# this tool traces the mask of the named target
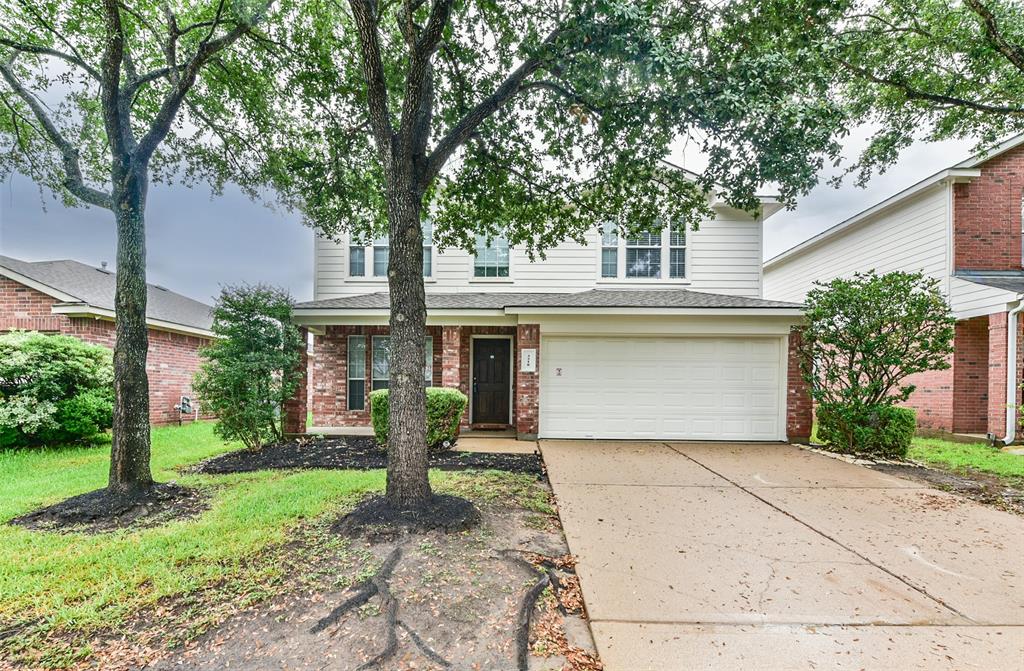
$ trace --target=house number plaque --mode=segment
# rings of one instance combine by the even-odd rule
[[[532,373],[536,372],[536,364],[537,354],[536,349],[523,349],[521,352],[521,357],[520,370],[525,373]]]

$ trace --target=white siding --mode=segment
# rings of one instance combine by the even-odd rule
[[[570,292],[602,287],[679,287],[715,293],[753,297],[761,297],[762,232],[760,220],[738,211],[721,208],[716,217],[688,235],[687,278],[685,282],[674,281],[602,280],[599,276],[600,241],[596,229],[586,236],[587,246],[568,241],[548,251],[545,259],[531,262],[523,250],[511,249],[510,278],[482,280],[472,278],[471,255],[463,250],[449,250],[435,255],[433,277],[427,279],[427,292]],[[318,238],[315,245],[315,300],[386,291],[387,285],[385,278],[347,278],[348,247]],[[367,258],[368,270],[372,259]]]
[[[950,302],[956,315],[960,318],[968,318],[1007,310],[1007,304],[1016,301],[1014,293],[1004,290],[985,286],[952,277],[950,287]]]
[[[880,273],[895,271],[920,272],[947,282],[948,276],[948,193],[946,185],[937,185],[873,217],[827,239],[815,246],[765,270],[764,278],[765,298],[798,302],[803,300],[815,281],[827,282],[838,277],[847,277],[858,271],[875,270]]]

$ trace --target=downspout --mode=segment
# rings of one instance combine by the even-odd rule
[[[1017,373],[1017,346],[1018,316],[1024,309],[1024,300],[1020,300],[1017,306],[1008,312],[1007,319],[1007,359],[1006,382],[1006,421],[1005,436],[1003,440],[1004,445],[1009,445],[1013,443],[1016,437],[1016,423]]]

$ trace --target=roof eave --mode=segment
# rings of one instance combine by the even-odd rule
[[[759,316],[798,317],[803,315],[803,310],[800,306],[788,307],[641,307],[618,306],[509,306],[502,309],[427,309],[428,318],[462,318],[471,317],[488,318],[525,315],[571,314],[576,315],[624,315],[665,316]],[[389,309],[375,308],[296,308],[293,312],[295,322],[301,325],[316,325],[318,319],[329,318],[360,318],[377,319],[389,317]]]
[[[784,262],[789,261],[845,232],[849,231],[905,201],[939,184],[967,182],[980,176],[980,169],[955,167],[940,171],[892,196],[787,250],[764,262],[763,269],[768,270]]]
[[[68,302],[77,302],[81,300],[79,297],[66,293],[9,268],[5,266],[0,265],[0,275],[1,275],[61,301]]]
[[[115,321],[115,311],[95,306],[79,301],[73,301],[54,304],[51,309],[52,314],[59,314],[71,317],[100,319],[110,321]],[[211,330],[193,326],[157,319],[147,318],[146,322],[149,327],[159,330],[197,336],[211,339],[215,337]]]

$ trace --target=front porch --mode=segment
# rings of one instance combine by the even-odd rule
[[[497,325],[431,325],[427,327],[426,360],[424,367],[426,385],[456,388],[465,393],[470,402],[461,423],[463,436],[535,439],[537,431],[539,328],[536,324]],[[371,435],[369,392],[389,386],[389,328],[383,325],[359,324],[336,324],[306,327],[313,335],[313,351],[303,359],[309,371],[306,379],[308,384],[286,408],[288,434]],[[310,413],[313,421],[307,428],[304,419]],[[523,370],[524,349],[527,353],[527,370]]]

